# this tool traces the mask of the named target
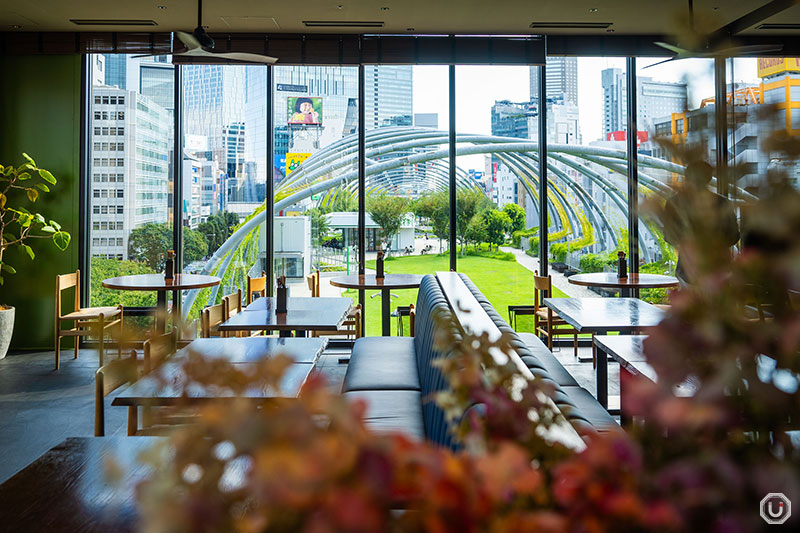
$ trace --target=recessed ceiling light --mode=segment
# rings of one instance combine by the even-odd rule
[[[590,8],[589,11],[591,13],[593,13],[598,12],[598,8]]]
[[[337,9],[341,10],[342,8],[343,10],[343,5],[337,5]]]
[[[407,31],[415,31],[415,28],[411,27],[410,27],[405,30]]]
[[[21,27],[22,26],[14,24],[16,25],[11,25],[11,29],[21,29]]]
[[[381,6],[380,11],[389,11],[390,8],[388,7],[382,7]]]
[[[163,5],[157,5],[156,7],[161,10],[166,10],[167,8],[167,6]]]
[[[615,32],[615,30],[610,28],[606,30],[608,32],[606,33],[611,33]]]

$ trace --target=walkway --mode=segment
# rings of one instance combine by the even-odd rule
[[[599,297],[599,295],[590,290],[586,287],[570,284],[564,275],[555,271],[550,271],[553,285],[570,297],[578,298],[581,297]],[[539,270],[539,259],[528,255],[520,249],[509,247],[500,247],[501,251],[513,253],[518,263],[532,272]]]

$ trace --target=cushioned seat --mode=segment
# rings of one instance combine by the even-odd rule
[[[533,357],[541,368],[544,368],[557,383],[562,386],[580,386],[577,382],[556,357],[552,354],[538,337],[531,333],[519,333],[517,334],[531,353],[532,357],[521,357],[530,369]]]
[[[361,400],[366,401],[367,407],[365,422],[371,429],[381,432],[398,432],[416,440],[423,440],[425,436],[425,427],[422,410],[422,400],[420,391],[390,390],[371,390],[367,391],[354,391],[345,393],[344,396],[350,401]]]
[[[607,410],[603,408],[590,392],[581,387],[563,387],[562,389],[572,403],[575,407],[575,411],[569,411],[565,412],[565,416],[569,419],[579,413],[578,418],[585,420],[591,424],[596,431],[606,431],[621,430],[621,428]]]
[[[421,390],[414,339],[409,337],[365,337],[359,339],[355,342],[343,385],[343,391],[370,390]]]

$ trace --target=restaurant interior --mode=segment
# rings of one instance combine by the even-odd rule
[[[798,527],[800,484],[800,8],[796,0],[502,1],[491,6],[463,0],[388,2],[310,0],[304,3],[197,0],[0,2],[0,516],[2,531],[305,531],[311,532],[454,531],[756,531]]]

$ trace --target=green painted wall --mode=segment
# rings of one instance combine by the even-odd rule
[[[49,169],[59,181],[49,194],[43,194],[34,206],[25,205],[31,210],[35,209],[46,217],[58,221],[74,238],[66,252],[59,251],[51,242],[44,241],[31,243],[37,257],[34,262],[13,250],[7,251],[4,260],[16,268],[17,274],[6,277],[5,285],[0,288],[0,302],[16,307],[16,320],[11,349],[52,349],[54,336],[54,291],[56,274],[75,271],[78,267],[80,115],[81,58],[78,54],[53,56],[0,56],[0,70],[4,79],[0,93],[0,162],[17,166],[23,162],[21,153],[26,152],[43,168]]]

